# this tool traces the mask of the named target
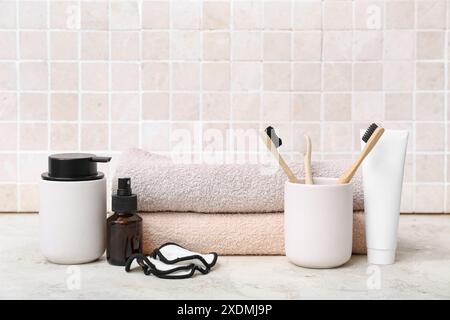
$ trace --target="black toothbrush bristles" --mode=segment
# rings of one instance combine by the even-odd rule
[[[370,138],[375,131],[378,127],[378,125],[374,123],[372,123],[368,128],[364,134],[362,138],[363,141],[367,143]]]
[[[270,126],[265,129],[265,131],[266,133],[272,141],[276,148],[279,148],[282,144],[282,139],[278,137],[276,133],[274,128]]]

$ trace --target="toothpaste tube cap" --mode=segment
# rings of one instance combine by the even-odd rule
[[[370,264],[383,265],[387,265],[394,264],[396,251],[394,250],[371,249],[369,247],[367,252],[368,258],[368,263]]]

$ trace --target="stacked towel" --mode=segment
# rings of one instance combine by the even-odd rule
[[[138,196],[138,210],[142,213],[144,229],[144,249],[146,254],[166,242],[175,242],[199,252],[215,251],[223,255],[284,255],[283,215],[285,174],[281,169],[271,170],[266,165],[258,164],[186,164],[174,163],[170,158],[154,154],[137,149],[133,149],[124,153],[118,163],[113,191],[118,177],[128,177],[132,179],[133,190]],[[358,173],[353,180],[354,233],[353,252],[362,254],[366,252],[364,228],[362,177]],[[318,161],[312,163],[313,175],[317,177],[338,177],[352,162],[340,159],[340,161]],[[298,178],[304,176],[302,162],[288,163]]]
[[[279,167],[274,173],[262,164],[174,164],[170,158],[157,155],[137,149],[133,149],[124,153],[119,161],[116,173],[117,177],[129,176],[132,180],[133,190],[138,196],[138,207],[140,212],[192,212],[215,213],[247,213],[280,212],[284,211],[284,186],[287,179],[283,171]],[[341,160],[337,161],[318,161],[312,163],[313,177],[339,177],[350,165],[352,161]],[[354,197],[353,206],[355,211],[364,210],[363,195],[361,175],[357,174],[352,180],[353,184]],[[300,161],[289,164],[295,174],[299,177],[304,177],[303,165]]]

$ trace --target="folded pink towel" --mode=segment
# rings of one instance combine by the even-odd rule
[[[132,149],[124,153],[119,160],[116,172],[116,178],[128,176],[132,179],[133,190],[138,196],[138,210],[142,212],[192,212],[215,213],[249,213],[282,212],[284,208],[284,185],[287,180],[283,170],[268,171],[268,166],[261,164],[184,164],[174,163],[170,158],[154,154],[138,149]],[[316,161],[312,163],[313,177],[339,177],[353,161],[349,160],[334,160],[332,161]],[[361,175],[357,174],[352,181],[354,192],[354,210],[364,210],[363,195]],[[292,163],[288,162],[298,177],[304,177],[303,162]],[[115,178],[114,184],[118,182]]]
[[[221,214],[179,213],[142,213],[143,225],[144,252],[148,254],[156,248],[167,242],[174,242],[198,252],[216,252],[221,255],[284,255],[283,213]],[[353,227],[353,254],[366,254],[366,249],[364,227],[364,212],[354,212]]]

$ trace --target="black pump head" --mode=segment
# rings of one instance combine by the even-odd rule
[[[270,126],[265,129],[265,131],[266,133],[272,141],[276,148],[280,147],[282,144],[282,139],[278,137],[276,133],[274,128]]]
[[[126,213],[124,212],[132,213],[137,211],[137,195],[132,193],[131,182],[131,178],[118,178],[118,184],[117,193],[112,196],[112,211],[117,212]]]
[[[131,196],[132,192],[131,185],[131,179],[129,178],[119,178],[118,180],[118,184],[117,195],[122,196]]]

